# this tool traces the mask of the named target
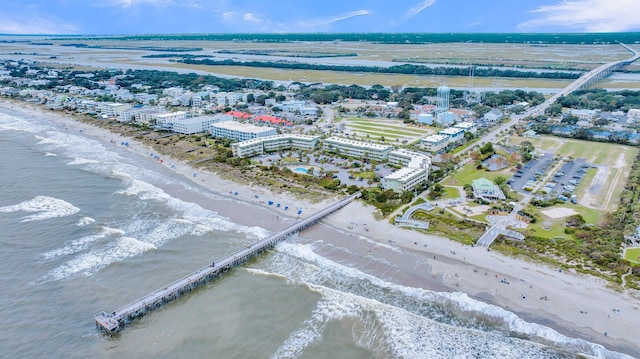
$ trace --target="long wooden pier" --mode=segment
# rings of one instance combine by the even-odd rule
[[[95,318],[97,328],[109,334],[117,332],[130,322],[192,290],[203,285],[234,267],[240,266],[261,254],[292,235],[316,223],[326,216],[343,207],[361,195],[358,192],[306,218],[301,219],[277,232],[222,259],[199,269],[194,272],[110,313],[104,312],[98,313]]]

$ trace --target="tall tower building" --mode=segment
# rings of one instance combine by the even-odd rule
[[[437,88],[436,109],[436,116],[449,110],[449,101],[450,89],[446,85],[442,85]]]

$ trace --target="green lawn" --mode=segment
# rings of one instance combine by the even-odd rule
[[[573,239],[572,235],[564,233],[564,218],[551,221],[545,217],[545,219],[529,225],[528,228],[532,235],[537,237],[549,239],[562,238],[566,240]],[[545,229],[543,223],[550,224],[549,229]]]
[[[637,148],[611,143],[578,140],[547,136],[542,136],[536,139],[513,136],[509,140],[514,144],[519,144],[525,141],[531,142],[537,149],[546,151],[553,150],[555,154],[563,157],[584,158],[589,162],[595,164],[614,165],[619,158],[621,154],[625,154],[625,163],[630,164],[636,156]]]
[[[449,187],[445,186],[444,188],[445,192],[445,196],[442,198],[449,199],[455,199],[460,198],[460,192],[458,188],[456,187]]]
[[[451,176],[451,175],[441,182],[444,185],[455,185],[462,186],[465,184],[471,184],[473,180],[478,179],[483,177],[493,181],[496,178],[501,176],[507,178],[511,177],[505,170],[501,171],[492,172],[481,169],[481,170],[476,169],[476,165],[473,163],[468,163],[457,171]]]
[[[373,131],[384,131],[385,135],[387,133],[402,136],[412,137],[416,136],[416,132],[411,132],[399,130],[394,127],[372,126],[356,124],[349,124],[348,127],[360,130]]]
[[[640,264],[640,248],[627,248],[625,252],[624,258],[628,260],[637,264]]]

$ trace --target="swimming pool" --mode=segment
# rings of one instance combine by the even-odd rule
[[[299,173],[306,174],[308,170],[306,168],[300,167],[298,167],[294,169],[294,171]]]

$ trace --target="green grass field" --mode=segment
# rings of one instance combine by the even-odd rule
[[[501,176],[507,178],[508,178],[512,175],[505,170],[493,172],[482,170],[476,169],[475,163],[468,163],[453,174],[448,177],[441,182],[444,185],[453,185],[462,186],[466,184],[471,184],[473,180],[478,179],[483,177],[493,181],[496,178]]]
[[[460,198],[460,192],[458,188],[456,187],[451,187],[445,186],[444,188],[445,192],[444,199],[455,199]]]
[[[563,157],[584,158],[590,163],[608,165],[614,165],[619,158],[624,155],[625,164],[630,165],[635,157],[638,149],[633,147],[610,143],[586,141],[547,136],[542,136],[538,138],[528,138],[512,136],[509,141],[514,144],[519,144],[525,141],[531,142],[537,149],[547,151],[555,151],[555,154]]]
[[[639,264],[640,264],[640,248],[626,248],[624,258],[634,263]]]

